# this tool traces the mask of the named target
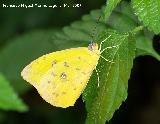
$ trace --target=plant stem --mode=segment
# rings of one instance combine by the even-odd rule
[[[143,30],[144,27],[143,26],[139,26],[137,27],[131,31],[134,35],[135,34],[142,30]]]

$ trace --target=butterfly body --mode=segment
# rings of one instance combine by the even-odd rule
[[[87,47],[81,47],[68,49],[50,53],[43,56],[35,60],[28,65],[24,68],[21,74],[24,79],[35,87],[43,99],[52,105],[58,107],[67,108],[65,107],[73,106],[74,104],[81,94],[86,86],[91,75],[93,71],[97,65],[100,57],[100,50],[98,49],[98,45],[94,43],[92,43]]]

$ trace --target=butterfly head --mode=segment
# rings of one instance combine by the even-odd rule
[[[91,42],[88,46],[88,50],[93,51],[97,51],[98,49],[98,44],[93,42]]]
[[[88,46],[88,51],[89,49],[92,53],[93,52],[97,54],[100,54],[100,52],[98,48],[98,44],[93,42],[91,42]]]

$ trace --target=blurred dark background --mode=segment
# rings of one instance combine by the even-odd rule
[[[20,36],[28,32],[35,30],[58,29],[62,28],[64,26],[68,25],[73,21],[81,19],[81,15],[87,14],[94,9],[98,9],[105,4],[105,0],[93,0],[62,0],[64,1],[56,0],[47,0],[49,1],[41,0],[26,0],[28,1],[20,0],[8,0],[4,1],[0,1],[0,50],[11,41],[10,39]],[[116,111],[113,117],[108,124],[160,124],[160,63],[159,61],[149,56],[143,56],[135,59],[131,77],[129,81],[128,97],[126,101],[121,105],[120,109]],[[29,111],[25,113],[21,113],[12,111],[6,111],[0,110],[0,123],[7,124],[21,124],[19,123],[27,124],[31,124],[35,123],[42,124],[46,123],[49,124],[83,124],[85,120],[86,114],[85,106],[80,97],[75,106],[65,109],[57,108],[50,105],[43,100],[38,94],[35,89],[32,89],[27,92],[21,95],[21,97],[29,107]],[[48,8],[2,8],[2,4],[16,4],[20,3],[33,4],[31,3],[48,4],[75,3],[81,3],[83,7],[77,8],[54,8],[56,9]],[[160,37],[155,35],[153,41],[154,47],[160,54]]]

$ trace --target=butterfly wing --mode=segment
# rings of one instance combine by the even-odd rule
[[[84,89],[90,77],[98,62],[99,56],[86,48],[87,47],[81,47],[77,48],[74,48],[55,52],[45,55],[32,62],[32,63],[25,67],[23,71],[22,70],[22,75],[24,79],[32,84],[38,91],[44,100],[45,100],[49,103],[55,106],[65,108],[69,106],[73,106],[75,102],[78,98]]]

